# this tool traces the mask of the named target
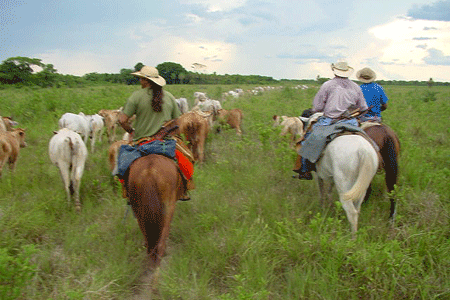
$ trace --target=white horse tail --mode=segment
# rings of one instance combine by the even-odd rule
[[[373,161],[373,155],[371,155],[371,151],[366,148],[361,148],[358,154],[359,158],[359,165],[358,176],[352,188],[348,191],[342,195],[342,200],[345,201],[351,200],[353,202],[358,201],[362,201],[373,178],[375,174],[377,169],[378,163]],[[375,152],[374,152],[376,159],[378,159]]]

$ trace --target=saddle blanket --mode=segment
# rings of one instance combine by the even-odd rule
[[[118,170],[116,174],[113,173],[112,175],[118,175],[122,178],[125,174],[125,173],[131,164],[137,159],[143,156],[154,154],[164,155],[165,156],[174,159],[175,155],[176,141],[171,139],[165,140],[155,140],[147,143],[134,146],[126,145],[122,145],[119,150],[118,161]]]
[[[366,136],[369,141],[371,141],[370,139],[362,129],[358,127],[343,123],[336,124],[325,126],[317,126],[306,139],[303,143],[302,146],[298,152],[298,154],[307,159],[312,163],[316,163],[319,159],[321,155],[323,150],[329,142],[331,142],[339,133],[348,132],[356,132]],[[372,146],[375,144],[371,142]],[[379,150],[376,148],[377,152]]]

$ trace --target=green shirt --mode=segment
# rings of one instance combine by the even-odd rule
[[[181,114],[177,104],[173,95],[165,90],[163,92],[163,97],[162,112],[154,112],[151,105],[152,97],[152,90],[147,87],[134,92],[129,98],[124,106],[123,113],[129,117],[130,117],[136,114],[136,119],[134,125],[135,131],[133,134],[133,140],[136,141],[141,138],[154,135],[162,126],[165,122],[179,117]]]

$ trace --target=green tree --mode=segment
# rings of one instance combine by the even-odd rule
[[[38,67],[45,68],[45,65],[41,61],[41,59],[24,57],[13,57],[5,60],[0,66],[0,82],[4,84],[14,84],[19,83],[28,84],[32,83],[32,74],[34,71],[32,66],[36,66]]]
[[[134,67],[134,71],[132,72],[136,72],[141,70],[144,65],[142,62],[138,62]]]
[[[180,64],[172,62],[165,62],[160,64],[156,67],[160,75],[161,76],[166,80],[167,84],[179,84],[181,80],[181,74],[185,74],[187,72],[185,68],[180,65]]]
[[[54,68],[53,64],[46,64],[48,65],[43,65],[43,69],[35,75],[33,75],[33,81],[38,85],[42,87],[47,87],[54,86],[59,76],[56,69]]]
[[[137,70],[136,68],[140,66],[138,65],[143,63],[139,63],[135,66],[135,70],[130,69],[126,69],[124,68],[120,70],[120,74],[121,76],[122,82],[124,82],[128,85],[136,84],[139,82],[139,78],[130,74],[133,72],[140,70],[142,67]]]

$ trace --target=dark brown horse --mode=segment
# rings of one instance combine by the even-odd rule
[[[385,181],[388,192],[392,192],[397,183],[398,175],[398,161],[400,150],[400,142],[398,137],[394,131],[386,125],[377,123],[378,124],[366,127],[363,123],[362,127],[367,134],[369,135],[379,148],[380,154],[382,158],[382,166],[385,172]],[[396,214],[396,204],[395,200],[391,195],[390,200],[391,204],[390,211],[390,218],[393,220]],[[366,197],[366,201],[370,193],[370,187]]]
[[[152,154],[140,158],[134,161],[130,166],[127,184],[127,188],[130,204],[137,220],[142,233],[143,233],[147,250],[152,268],[160,267],[159,266],[166,247],[166,242],[169,232],[171,222],[177,201],[185,191],[185,186],[175,161],[162,155]]]

